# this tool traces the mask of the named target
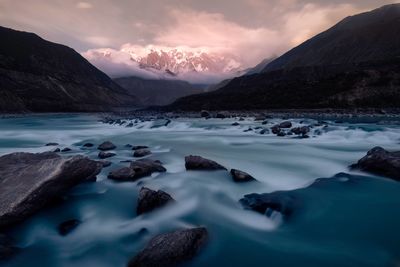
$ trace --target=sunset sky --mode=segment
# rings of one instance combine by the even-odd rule
[[[228,52],[241,56],[246,65],[254,65],[264,58],[274,55],[278,55],[315,34],[331,26],[346,16],[375,8],[396,1],[382,0],[378,1],[368,0],[347,1],[343,0],[322,1],[314,0],[196,0],[96,0],[82,2],[67,0],[0,0],[0,25],[12,28],[34,32],[49,40],[70,46],[82,53],[89,49],[106,47],[117,49],[127,44],[141,46],[154,45],[172,47],[177,46],[202,47],[209,50]]]

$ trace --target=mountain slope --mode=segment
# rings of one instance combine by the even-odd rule
[[[346,18],[330,29],[305,42],[267,65],[262,73],[235,78],[224,87],[214,92],[182,98],[171,105],[170,109],[196,110],[205,109],[253,109],[276,108],[340,108],[367,107],[400,107],[400,4],[393,4],[369,12]]]
[[[140,104],[136,97],[129,95],[106,75],[94,67],[78,53],[68,47],[47,41],[32,33],[22,32],[0,27],[0,35],[1,39],[0,46],[0,112],[19,112],[23,111],[46,112],[85,111],[98,111],[109,110],[116,107],[133,107]]]
[[[114,79],[114,81],[122,87],[125,88],[128,93],[137,96],[144,105],[149,106],[157,106],[170,104],[178,98],[194,94],[203,92],[203,90],[196,87],[185,81],[175,80],[150,80],[137,77],[125,77]]]

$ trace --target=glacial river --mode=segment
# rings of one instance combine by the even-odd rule
[[[0,262],[1,266],[108,267],[126,266],[127,262],[141,250],[151,238],[158,234],[186,227],[205,226],[209,232],[209,241],[199,255],[185,265],[194,267],[285,266],[400,266],[400,183],[370,174],[350,171],[348,166],[364,156],[369,149],[378,145],[389,150],[400,150],[400,125],[396,120],[366,123],[328,121],[324,124],[313,127],[307,140],[292,136],[278,137],[272,134],[260,134],[261,127],[269,127],[283,120],[271,118],[265,126],[251,117],[239,122],[240,126],[231,126],[238,119],[174,119],[165,127],[157,121],[136,122],[130,127],[100,123],[98,117],[89,115],[38,115],[0,120],[0,155],[18,151],[31,152],[47,151],[56,148],[43,146],[50,142],[57,142],[60,148],[70,147],[72,151],[59,154],[66,156],[82,154],[97,160],[97,145],[106,140],[112,141],[117,147],[110,167],[104,168],[95,183],[84,183],[72,189],[61,203],[41,211],[14,229],[12,234],[21,250],[12,260]],[[342,172],[361,177],[355,184],[339,186],[302,190],[302,209],[293,220],[283,221],[279,215],[269,217],[243,209],[238,201],[246,194],[305,188],[318,178],[328,178]],[[148,158],[160,160],[168,171],[133,182],[116,182],[106,178],[111,170],[130,165],[121,161],[134,160],[131,149],[125,144],[150,146],[152,153]],[[228,168],[240,169],[254,176],[260,182],[234,183],[229,173],[224,171],[185,171],[184,157],[188,155],[198,155],[214,160]],[[176,200],[174,204],[140,216],[136,215],[137,196],[142,186],[167,192]],[[83,222],[67,236],[59,236],[57,226],[62,222],[74,218]],[[294,126],[318,124],[314,119],[292,119]],[[82,143],[95,143],[94,148],[82,148]],[[245,132],[250,126],[253,130]]]

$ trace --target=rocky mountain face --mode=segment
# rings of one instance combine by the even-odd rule
[[[261,73],[235,78],[222,88],[214,92],[182,98],[170,106],[171,109],[195,110],[206,109],[255,109],[278,108],[346,108],[369,107],[400,107],[400,4],[393,4],[368,12],[346,18],[330,29],[312,38],[268,64]]]
[[[140,101],[135,96],[127,94],[125,90],[119,86],[106,75],[93,66],[78,53],[68,47],[47,41],[32,33],[22,32],[0,27],[1,40],[0,45],[0,112],[14,112],[31,111],[35,112],[98,111],[110,110],[114,108],[127,107],[132,108],[140,105]]]
[[[137,96],[142,103],[147,106],[155,106],[166,105],[170,104],[178,98],[194,94],[202,93],[203,89],[197,87],[185,81],[175,80],[150,80],[137,77],[126,77],[122,78],[118,78],[113,80],[122,87],[125,88],[128,93]]]

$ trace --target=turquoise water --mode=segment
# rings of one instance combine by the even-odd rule
[[[14,259],[0,264],[8,266],[123,266],[155,235],[183,227],[206,226],[210,234],[210,241],[197,257],[186,266],[395,266],[400,264],[400,233],[396,230],[400,222],[400,184],[384,178],[349,171],[347,166],[355,162],[374,146],[378,145],[391,150],[400,150],[400,128],[395,121],[383,123],[329,123],[328,127],[316,126],[309,138],[277,137],[271,134],[261,135],[256,131],[242,132],[247,129],[264,126],[250,118],[240,122],[241,126],[230,126],[236,119],[175,119],[167,126],[153,128],[158,122],[139,122],[131,128],[100,123],[97,116],[67,114],[0,119],[0,155],[17,151],[38,152],[50,150],[44,144],[57,141],[60,148],[69,147],[73,151],[61,154],[67,156],[82,154],[97,159],[97,148],[82,149],[81,144],[88,142],[98,144],[108,139],[117,145],[111,166],[102,170],[96,183],[82,184],[74,188],[59,205],[47,208],[14,229],[12,233],[22,250]],[[295,189],[302,205],[293,219],[284,223],[278,215],[271,219],[251,211],[243,210],[238,200],[248,193],[262,193]],[[167,169],[166,173],[156,174],[136,182],[117,183],[106,178],[109,171],[127,165],[119,161],[132,160],[132,152],[125,144],[149,146],[153,153],[149,158],[161,160]],[[184,167],[184,157],[191,154],[198,155],[215,160],[228,168],[240,169],[253,175],[260,183],[235,184],[227,172],[221,171],[212,172],[186,171]],[[138,192],[142,186],[166,191],[176,199],[176,204],[139,217],[135,214]],[[341,171],[355,175],[355,182],[334,183],[319,188],[305,188],[318,178],[333,176]],[[83,223],[67,236],[60,236],[57,231],[58,224],[74,217]],[[308,125],[317,121],[296,119],[294,125]],[[272,118],[267,127],[282,120]]]

